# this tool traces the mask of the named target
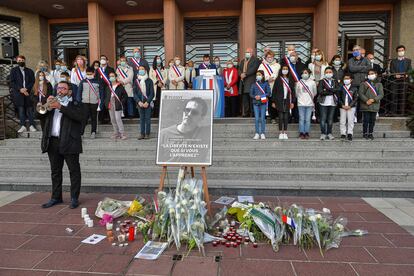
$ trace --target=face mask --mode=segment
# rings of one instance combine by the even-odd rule
[[[315,55],[311,55],[311,60],[314,61],[315,59]]]
[[[99,66],[94,66],[94,69],[97,70],[99,69]]]
[[[309,74],[302,74],[301,78],[302,76],[302,79],[307,80],[309,79]]]
[[[288,50],[288,56],[289,56],[295,51],[292,50]]]
[[[376,79],[376,75],[374,74],[370,74],[369,76],[368,74],[368,79],[372,81]]]
[[[47,67],[40,67],[40,71],[42,72],[46,72],[47,71]]]
[[[334,63],[334,65],[338,66],[341,65],[341,61],[339,60],[335,60]]]
[[[399,51],[398,54],[399,57],[404,57],[405,55],[405,51]]]
[[[135,52],[134,55],[135,58],[141,58],[141,56],[140,52]]]
[[[272,63],[274,60],[274,58],[270,57],[271,58],[267,58],[267,62],[270,63]]]
[[[289,58],[290,62],[295,63],[296,61],[296,57],[294,56],[292,56]]]
[[[315,58],[316,61],[321,61],[322,57],[321,55],[316,55]]]
[[[61,69],[61,65],[55,65],[55,69],[59,71]]]
[[[175,63],[177,66],[180,65],[181,61],[180,60],[176,60]]]
[[[59,98],[61,99],[59,101],[61,105],[66,106],[68,105],[71,100],[72,102],[72,98],[66,95]]]
[[[216,67],[217,66],[220,66],[220,62],[215,62]]]
[[[109,78],[111,82],[115,82],[116,80],[116,78],[115,77],[111,77]]]
[[[161,63],[161,59],[157,59],[156,61],[159,66]]]
[[[107,63],[108,62],[104,59],[101,59],[100,62],[102,65],[106,65]]]
[[[256,80],[260,82],[261,80],[262,82],[263,77],[261,75],[257,75],[256,78]]]
[[[66,71],[67,70],[67,66],[63,65],[61,67],[61,71]]]
[[[325,74],[325,76],[327,79],[331,79],[333,76],[333,74],[332,73],[329,73]]]
[[[252,58],[251,57],[251,53],[247,52],[245,54],[245,58],[248,59]]]
[[[353,57],[359,57],[360,56],[360,52],[357,50],[355,51],[353,51]]]
[[[122,67],[126,67],[126,62],[125,61],[121,61],[120,64]]]
[[[39,76],[39,81],[44,81],[44,76]]]
[[[289,72],[289,70],[282,70],[282,74],[285,75],[287,75]]]
[[[88,75],[86,76],[88,80],[89,78],[90,80],[94,78],[94,76],[92,75]]]
[[[144,71],[146,70],[139,70],[138,73],[138,75],[143,76],[144,76],[146,72]]]
[[[60,80],[58,81],[66,81],[66,77],[62,77],[58,79]]]
[[[351,82],[351,80],[350,79],[346,79],[343,81],[345,85],[349,85]]]
[[[25,61],[21,62],[16,63],[21,67],[25,67],[25,62],[23,62]]]
[[[227,68],[231,69],[232,67],[233,69],[233,64],[227,64]]]

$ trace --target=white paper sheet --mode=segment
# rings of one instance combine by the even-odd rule
[[[238,196],[238,202],[242,203],[246,202],[250,203],[254,203],[254,199],[253,196]]]
[[[218,204],[228,205],[232,203],[235,199],[235,198],[223,196],[222,196],[215,201],[214,202]]]
[[[102,235],[94,234],[90,236],[82,241],[82,243],[90,244],[94,245],[98,243],[106,238],[106,236]]]
[[[158,259],[158,258],[166,248],[168,244],[169,243],[156,242],[152,241],[148,241],[140,251],[136,254],[135,258],[150,260],[154,260]]]

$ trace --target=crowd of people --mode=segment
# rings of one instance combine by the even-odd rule
[[[20,133],[26,131],[38,131],[35,122],[36,108],[47,103],[48,96],[57,96],[57,87],[60,82],[68,82],[71,86],[71,99],[82,103],[82,110],[86,117],[82,125],[82,136],[89,121],[91,125],[89,136],[93,140],[96,136],[98,122],[103,123],[110,121],[113,127],[113,139],[127,139],[122,119],[140,117],[139,139],[150,139],[151,117],[158,117],[162,90],[168,89],[192,89],[194,80],[202,69],[213,69],[223,78],[225,95],[225,112],[227,117],[241,116],[248,117],[255,115],[255,134],[253,139],[266,139],[266,117],[275,124],[278,117],[280,134],[279,139],[288,139],[287,131],[289,122],[299,122],[298,134],[300,139],[309,139],[312,120],[317,118],[320,124],[320,140],[335,139],[332,128],[335,116],[339,116],[341,139],[352,140],[354,124],[357,114],[362,114],[363,122],[363,136],[367,139],[374,139],[373,133],[376,119],[384,93],[380,78],[385,71],[376,61],[373,53],[366,53],[358,44],[353,47],[353,57],[345,62],[339,54],[328,60],[321,49],[314,48],[308,61],[304,61],[299,57],[294,45],[288,45],[286,51],[286,55],[277,58],[272,50],[266,46],[262,57],[255,56],[252,48],[246,49],[244,58],[237,63],[232,59],[227,60],[224,65],[219,58],[205,55],[197,68],[194,61],[187,61],[184,65],[180,56],[176,56],[165,64],[160,56],[155,56],[150,68],[148,61],[143,58],[139,48],[134,48],[132,57],[120,56],[115,68],[110,65],[107,56],[101,55],[99,59],[89,64],[85,56],[77,56],[71,70],[63,60],[55,60],[53,71],[45,60],[38,63],[35,72],[25,66],[25,56],[16,57],[17,66],[11,70],[10,79],[12,97],[20,118]],[[396,48],[397,57],[390,62],[389,71],[396,81],[404,81],[412,69],[411,60],[405,57],[405,48],[402,44]],[[41,129],[45,130],[45,123],[39,115]],[[26,129],[26,120],[30,122]]]

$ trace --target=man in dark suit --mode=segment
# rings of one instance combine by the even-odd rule
[[[394,114],[405,115],[407,105],[408,79],[408,73],[412,70],[411,59],[405,58],[405,51],[406,49],[404,45],[401,45],[396,47],[397,58],[393,59],[390,64],[390,72],[392,76],[393,81],[391,87],[392,92],[391,99],[391,112]]]
[[[242,107],[241,111],[243,117],[247,117],[251,116],[252,105],[252,101],[250,98],[250,90],[253,83],[254,85],[256,78],[256,73],[260,65],[260,61],[253,53],[253,48],[247,48],[245,52],[245,58],[241,62],[239,67],[240,83],[240,90]]]
[[[45,127],[42,138],[41,145],[42,153],[48,153],[51,168],[52,190],[51,199],[41,207],[48,208],[63,202],[62,195],[62,169],[65,161],[69,170],[71,186],[70,185],[71,201],[69,207],[72,209],[79,207],[79,197],[81,185],[81,172],[79,160],[79,154],[82,153],[82,143],[81,139],[82,125],[85,118],[81,103],[72,98],[71,85],[65,81],[60,81],[57,86],[57,96],[59,100],[50,103],[51,111],[47,112],[43,115],[39,114],[45,118]],[[53,101],[54,97],[50,96],[47,101]]]
[[[382,75],[384,72],[384,70],[379,64],[375,63],[375,58],[373,53],[368,53],[367,58],[370,63],[371,69],[375,70],[379,79],[380,79]]]
[[[20,129],[17,131],[20,133],[26,131],[26,117],[28,117],[30,125],[30,131],[36,131],[34,119],[34,107],[29,95],[31,91],[35,81],[34,73],[31,69],[26,67],[25,60],[24,56],[19,55],[16,59],[18,66],[13,68],[10,73],[10,83],[11,93],[15,107],[19,110],[18,111],[20,122]]]
[[[98,75],[100,80],[101,80],[100,85],[101,87],[105,87],[109,85],[103,80],[102,74],[104,74],[108,80],[109,82],[109,74],[111,73],[115,73],[115,72],[114,68],[110,67],[108,63],[108,59],[106,55],[101,55],[100,58],[100,66],[97,73],[96,71],[94,75]],[[99,113],[99,119],[102,125],[103,123],[107,121],[109,122],[109,113],[105,106],[102,103],[100,107],[102,109]]]
[[[210,56],[209,54],[205,54],[203,57],[203,63],[200,64],[196,72],[198,77],[200,74],[200,70],[211,69],[217,69],[216,65],[213,63],[211,63]]]
[[[134,74],[133,81],[134,83],[136,79],[138,74],[139,68],[139,66],[144,66],[148,73],[150,70],[150,68],[148,62],[142,56],[141,52],[139,48],[135,48],[133,51],[133,57],[130,58],[128,62],[128,65],[132,67]]]

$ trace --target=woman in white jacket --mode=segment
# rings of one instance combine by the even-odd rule
[[[302,79],[296,83],[296,87],[295,91],[297,100],[299,115],[299,133],[301,134],[298,136],[302,139],[309,139],[310,126],[312,113],[314,109],[314,98],[317,94],[317,89],[316,82],[312,79],[310,77],[312,73],[309,69],[304,69],[301,75]]]
[[[153,117],[157,118],[159,114],[159,110],[161,97],[161,91],[165,89],[166,89],[167,82],[168,78],[168,73],[166,69],[164,67],[161,57],[157,55],[154,58],[152,67],[150,68],[149,77],[153,82],[154,86],[154,94],[155,92],[154,102]]]
[[[131,118],[135,117],[136,113],[135,100],[134,102],[133,91],[133,83],[134,75],[133,68],[128,65],[127,60],[125,56],[121,56],[120,58],[118,67],[116,71],[117,75],[117,79],[124,87],[126,91],[128,96],[127,101],[127,115],[130,119]]]
[[[310,78],[317,82],[326,77],[324,75],[325,70],[329,65],[324,55],[323,51],[322,51],[318,49],[315,53],[315,58],[313,62],[309,63],[308,67],[311,71],[312,73],[310,77]]]
[[[181,59],[179,56],[175,56],[174,59],[174,65],[169,68],[168,74],[169,84],[169,88],[170,90],[179,89],[185,89],[184,81],[185,75],[185,69],[181,64]]]

